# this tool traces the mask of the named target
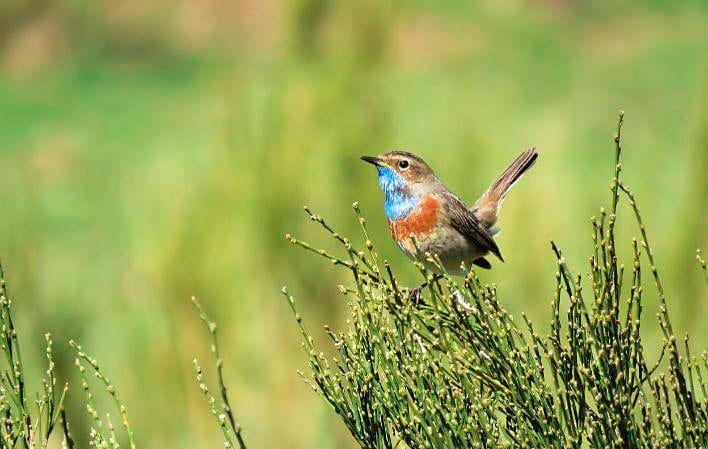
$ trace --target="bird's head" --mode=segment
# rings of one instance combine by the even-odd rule
[[[379,184],[384,191],[405,186],[412,187],[417,184],[421,184],[430,183],[435,181],[435,176],[432,170],[424,160],[417,156],[411,153],[402,151],[392,151],[376,156],[363,156],[361,159],[376,166],[379,177]]]
[[[433,171],[423,159],[411,153],[402,151],[392,151],[376,156],[364,156],[360,158],[376,166],[378,173],[378,183],[386,195],[386,211],[389,218],[399,218],[413,207],[437,185],[437,179]]]

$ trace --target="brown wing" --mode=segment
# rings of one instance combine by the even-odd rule
[[[450,225],[463,235],[468,241],[480,248],[491,252],[503,261],[500,251],[486,227],[482,224],[459,198],[448,193],[444,195],[446,200],[442,202],[445,206],[447,214],[450,220]]]

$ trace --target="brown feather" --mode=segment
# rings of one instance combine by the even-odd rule
[[[448,192],[444,192],[446,201],[442,201],[446,209],[448,219],[450,220],[450,225],[478,248],[482,250],[491,252],[503,261],[499,248],[486,227],[478,220],[470,209],[458,198]]]
[[[484,223],[487,227],[491,227],[496,222],[501,205],[509,190],[520,178],[536,161],[538,154],[535,147],[525,151],[519,156],[511,164],[490,187],[477,201],[472,208],[473,213],[478,220]]]

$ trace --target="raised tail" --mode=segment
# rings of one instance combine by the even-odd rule
[[[510,189],[535,162],[538,156],[535,147],[524,151],[511,164],[476,202],[473,207],[472,210],[476,218],[482,222],[489,228],[493,226],[497,219],[499,211],[504,200]]]

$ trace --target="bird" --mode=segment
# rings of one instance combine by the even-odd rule
[[[405,255],[412,260],[421,262],[434,273],[443,274],[437,264],[430,261],[427,255],[436,255],[445,271],[450,275],[465,276],[473,264],[487,270],[492,266],[487,257],[490,253],[504,263],[504,259],[494,238],[499,231],[496,222],[503,202],[511,188],[537,160],[538,153],[534,147],[522,152],[491,185],[470,208],[444,185],[432,169],[421,157],[406,151],[390,151],[377,156],[361,156],[362,160],[375,166],[378,173],[378,184],[385,194],[384,208],[391,235]]]

